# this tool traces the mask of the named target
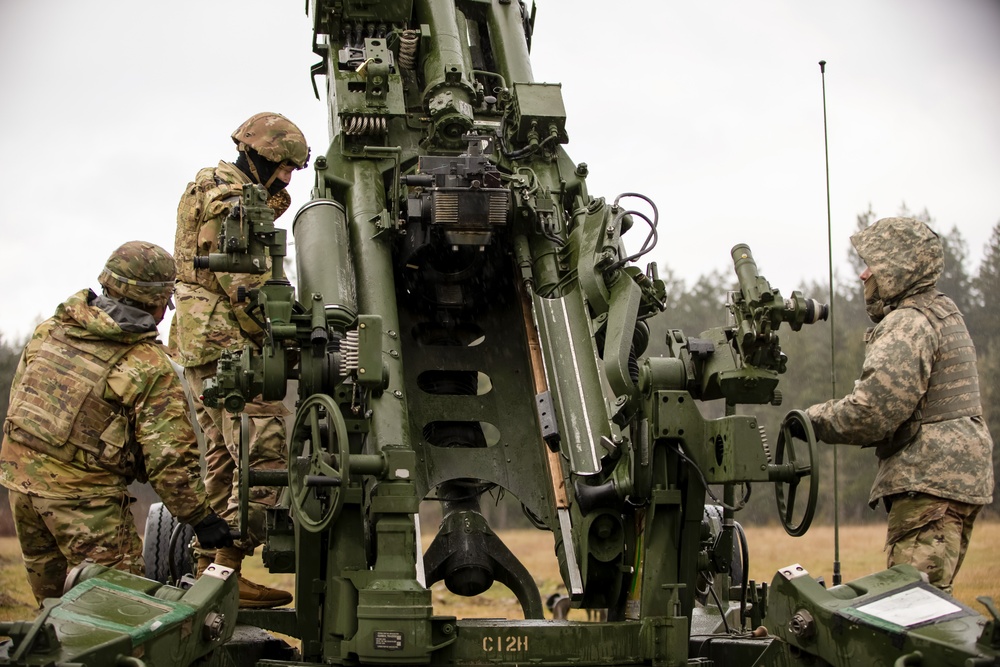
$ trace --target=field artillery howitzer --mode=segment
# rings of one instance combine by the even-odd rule
[[[611,202],[588,194],[587,167],[566,155],[566,114],[558,85],[535,82],[529,64],[532,17],[519,0],[320,0],[313,3],[315,76],[326,76],[333,138],[327,153],[316,158],[313,197],[293,218],[298,288],[284,276],[285,232],[275,227],[259,190],[249,185],[223,232],[220,253],[198,261],[217,271],[271,272],[265,286],[246,294],[246,309],[266,333],[261,353],[251,348],[225,356],[205,398],[237,413],[249,398],[284,399],[293,379],[297,398],[286,471],[251,471],[243,442],[239,500],[245,509],[251,486],[285,486],[280,505],[270,512],[263,560],[273,573],[295,573],[295,609],[240,610],[238,623],[295,638],[301,643],[294,657],[258,650],[253,659],[237,658],[230,640],[196,664],[334,665],[717,665],[996,664],[998,626],[931,589],[912,568],[901,567],[827,590],[798,565],[781,569],[769,586],[748,581],[742,529],[735,518],[748,484],[776,484],[781,522],[793,534],[805,532],[811,520],[819,474],[809,422],[793,411],[782,425],[772,458],[755,416],[736,414],[736,405],[778,403],[777,381],[786,364],[776,332],[824,318],[824,307],[795,293],[786,300],[760,276],[747,245],[732,249],[738,287],[729,297],[729,322],[691,338],[670,326],[657,266],[636,267],[658,239],[658,216],[650,199],[627,192]],[[607,610],[606,621],[584,622],[546,620],[538,584],[485,520],[480,498],[495,488],[516,497],[533,526],[552,534],[563,584],[572,607]],[[435,614],[430,587],[441,580],[457,595],[476,596],[500,581],[516,595],[525,619],[463,619]],[[443,519],[428,550],[421,549],[419,509],[429,498],[441,504]],[[46,649],[21,634],[5,664],[45,664]],[[716,420],[703,417],[697,402],[722,399],[728,410]],[[98,664],[83,652],[60,654],[48,662]],[[639,251],[627,253],[622,237],[646,229]],[[141,656],[146,665],[175,664],[152,648]],[[808,439],[794,443],[788,424],[801,420]],[[922,604],[923,615],[900,614],[914,599]],[[45,619],[39,624],[58,639],[61,625]]]
[[[722,615],[703,612],[706,583],[729,575],[738,541],[734,519],[736,485],[776,481],[794,489],[802,477],[810,477],[811,499],[797,530],[805,531],[814,509],[817,468],[791,460],[769,461],[756,417],[732,414],[705,420],[695,402],[704,393],[736,403],[775,401],[772,381],[785,365],[773,328],[800,315],[792,304],[777,319],[766,314],[777,291],[729,302],[731,318],[746,325],[721,327],[690,340],[671,330],[664,356],[641,356],[649,336],[643,320],[659,315],[663,294],[653,266],[645,274],[616,266],[621,284],[609,288],[605,316],[595,318],[573,284],[562,296],[539,296],[531,275],[507,260],[512,277],[448,313],[448,321],[432,320],[421,300],[371,298],[382,309],[369,315],[353,301],[333,302],[315,290],[305,303],[284,301],[287,281],[275,280],[248,294],[247,313],[258,313],[268,337],[260,354],[250,347],[221,359],[217,378],[206,385],[204,400],[238,411],[250,397],[283,398],[287,378],[297,378],[299,397],[285,480],[259,478],[259,483],[288,485],[285,506],[269,525],[294,527],[294,540],[277,530],[264,549],[264,560],[278,571],[291,562],[297,575],[297,609],[246,613],[266,628],[301,637],[305,659],[308,636],[301,636],[303,603],[312,597],[319,617],[336,618],[345,612],[331,602],[358,600],[347,638],[314,639],[324,660],[336,649],[343,659],[378,662],[414,643],[404,629],[427,626],[416,635],[433,644],[413,647],[418,662],[465,662],[469,639],[459,644],[457,632],[473,636],[471,647],[503,644],[558,647],[571,639],[606,643],[611,635],[631,637],[623,664],[638,661],[666,639],[685,656],[689,624],[719,626]],[[606,609],[611,626],[538,623],[543,617],[541,598],[532,578],[489,527],[480,510],[479,497],[493,485],[513,490],[538,528],[553,531],[566,588],[574,606]],[[433,617],[428,587],[439,579],[460,595],[478,595],[498,580],[516,593],[526,621],[524,626],[486,622]],[[437,537],[425,554],[416,548],[415,508],[432,493],[445,505]],[[393,422],[389,445],[371,448],[371,428],[384,400],[392,410],[406,406],[410,433]],[[725,612],[739,627],[760,620],[761,600],[732,602],[725,586]],[[298,249],[321,220],[323,231],[337,228],[306,206],[294,223]],[[665,617],[658,609],[669,610],[670,628],[684,627],[683,634],[650,640],[642,619]],[[330,560],[343,560],[340,577],[314,568],[309,541],[325,545]],[[760,368],[744,363],[740,349],[767,340],[757,357],[770,365]],[[704,507],[705,490],[720,483],[726,489],[720,506]],[[598,224],[606,231],[626,217],[612,205]],[[332,600],[316,594],[316,580],[343,587]],[[509,420],[480,397],[501,392]],[[559,414],[575,410],[582,416],[601,411],[581,428]],[[576,239],[564,241],[564,252],[598,256]],[[383,637],[384,615],[405,610],[406,617],[389,622],[395,634]],[[343,225],[341,208],[324,204],[318,210]],[[259,473],[247,470],[240,492],[244,500]],[[419,345],[421,331],[428,330],[446,345]],[[698,521],[684,520],[681,509],[696,504]],[[565,379],[590,375],[595,384],[583,387]],[[355,290],[331,283],[332,293],[353,295]],[[225,254],[205,260],[227,269]],[[738,246],[742,262],[752,261],[747,246]],[[787,518],[791,518],[794,493],[788,494]],[[421,369],[407,384],[411,364]],[[319,310],[331,317],[319,327]],[[374,640],[358,644],[358,633]],[[755,273],[753,285],[767,284]]]

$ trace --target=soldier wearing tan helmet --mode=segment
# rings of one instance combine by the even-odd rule
[[[187,187],[178,206],[174,256],[177,270],[176,311],[171,327],[170,345],[195,397],[202,394],[205,379],[215,375],[218,360],[225,350],[240,350],[249,343],[261,346],[264,331],[246,314],[237,294],[242,287],[248,290],[259,287],[270,277],[269,273],[256,276],[194,269],[194,258],[219,251],[219,235],[222,223],[240,198],[244,183],[262,184],[270,195],[268,203],[277,218],[291,205],[286,189],[294,171],[306,167],[310,151],[302,133],[290,120],[276,113],[257,113],[245,121],[231,134],[238,151],[235,163],[220,161],[216,167],[203,168]],[[195,410],[206,440],[206,487],[213,508],[236,528],[238,517],[238,420],[221,408],[210,408],[198,401]],[[286,467],[284,418],[287,412],[280,402],[265,402],[258,399],[245,406],[252,426],[249,447],[250,467],[257,469],[282,469]],[[246,539],[232,547],[215,552],[202,548],[198,550],[199,572],[214,560],[220,564],[239,570],[243,559],[263,542],[265,508],[277,502],[277,489],[252,488]],[[291,594],[252,583],[240,576],[240,603],[242,607],[267,608],[291,602]]]
[[[62,595],[67,572],[85,559],[140,575],[144,573],[141,541],[135,529],[126,486],[134,480],[148,481],[173,515],[194,528],[202,544],[232,545],[228,525],[210,508],[200,474],[198,446],[181,383],[158,339],[157,327],[170,303],[174,285],[174,259],[162,247],[134,240],[114,250],[99,276],[103,296],[84,288],[59,305],[53,317],[38,326],[23,352],[13,381],[0,454],[0,483],[9,490],[11,507],[32,591],[37,601]]]

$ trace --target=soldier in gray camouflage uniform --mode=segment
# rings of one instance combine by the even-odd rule
[[[291,205],[286,187],[294,170],[305,168],[310,152],[302,132],[288,119],[276,113],[259,113],[246,120],[231,136],[239,152],[235,163],[220,162],[217,167],[201,169],[185,191],[178,206],[175,251],[177,278],[177,309],[171,325],[170,345],[195,397],[203,393],[204,380],[216,374],[217,362],[225,350],[241,350],[248,344],[260,349],[265,332],[246,314],[238,292],[260,287],[271,276],[228,273],[194,267],[194,258],[218,252],[221,225],[240,198],[244,183],[263,184],[270,196],[268,203],[277,218]],[[238,519],[238,446],[239,420],[221,408],[211,408],[197,401],[195,414],[206,437],[206,486],[212,507],[235,527]],[[288,413],[280,402],[266,402],[257,398],[244,408],[250,420],[249,464],[253,469],[283,469],[287,466],[284,417]],[[215,553],[205,550],[199,551],[199,571],[214,561],[239,571],[243,558],[261,544],[264,536],[265,508],[277,502],[277,489],[254,487],[251,492],[246,540]],[[239,582],[241,607],[268,608],[291,602],[291,594],[251,582],[241,576]]]
[[[172,256],[156,245],[133,240],[115,250],[98,278],[104,289],[103,297],[85,288],[57,307],[55,315],[38,326],[23,352],[13,380],[0,457],[0,484],[6,487],[29,581],[37,602],[61,595],[68,570],[85,560],[143,575],[142,545],[133,523],[127,486],[132,480],[148,481],[175,517],[193,526],[202,544],[232,545],[228,525],[210,508],[201,479],[198,447],[181,383],[157,337],[157,325],[162,319],[173,293],[174,267]]]
[[[991,502],[993,489],[992,439],[982,417],[975,350],[961,314],[953,301],[935,288],[943,269],[943,250],[939,237],[923,223],[909,218],[884,218],[850,238],[867,267],[863,274],[866,308],[875,326],[866,334],[867,347],[862,373],[849,396],[810,407],[806,412],[820,441],[875,447],[879,469],[869,497],[873,508],[882,500],[889,512],[886,546],[888,567],[907,562],[928,575],[931,584],[949,593],[965,555],[975,519],[982,506]]]

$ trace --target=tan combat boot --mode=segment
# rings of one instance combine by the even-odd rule
[[[239,593],[239,608],[267,609],[284,605],[292,601],[292,595],[285,591],[264,586],[245,579],[240,573],[244,555],[243,551],[235,547],[225,547],[217,550],[214,562],[222,566],[234,569],[238,573]]]

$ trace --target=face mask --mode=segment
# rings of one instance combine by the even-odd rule
[[[876,280],[874,274],[864,281],[864,295],[866,311],[873,323],[878,323],[885,317],[884,304],[879,293]]]
[[[249,150],[240,152],[235,164],[243,173],[251,176],[253,181],[264,186],[270,196],[278,195],[288,184],[277,177],[278,163],[269,161],[254,151]]]

